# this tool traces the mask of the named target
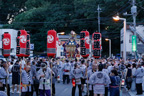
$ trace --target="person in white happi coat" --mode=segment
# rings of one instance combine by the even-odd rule
[[[105,64],[102,66],[104,67],[102,71],[103,72],[105,72],[108,76],[109,74],[109,70],[108,72],[107,65]],[[108,96],[108,90],[109,84],[105,86],[105,96]]]
[[[144,90],[144,75],[143,77],[142,88],[143,92]],[[141,62],[142,67],[144,70],[144,62]]]
[[[136,90],[136,78],[133,77],[131,88],[131,92],[132,91]],[[136,69],[136,64],[134,64],[136,63],[132,64],[132,76],[134,76]]]
[[[41,68],[37,73],[37,79],[39,80],[39,84],[40,96],[46,96],[44,95],[49,96],[51,96],[51,84],[50,86],[51,82],[50,84],[51,74],[55,75],[54,74],[50,68],[48,67],[47,66],[45,62],[44,62],[42,63],[41,64]]]
[[[72,96],[76,96],[75,95],[76,86],[78,86],[79,90],[79,96],[82,96],[81,83],[81,79],[83,72],[81,68],[80,69],[77,63],[75,63],[74,66],[74,68],[72,72],[72,75],[75,80],[75,85],[73,85],[72,92]]]
[[[7,95],[4,91],[0,91],[0,96],[7,96]]]
[[[98,96],[99,93],[101,95],[99,96],[103,96],[105,93],[105,86],[111,83],[110,78],[105,72],[102,72],[103,66],[102,64],[99,64],[98,69],[99,70],[90,76],[90,81],[89,79],[90,83],[91,85],[92,83],[94,90],[94,96]]]
[[[92,69],[89,69],[87,72],[88,79],[87,83],[89,84],[89,96],[93,96],[94,95],[93,92],[94,94],[93,89],[93,85],[89,83],[91,82],[89,80],[91,75],[95,73],[97,69],[95,68],[97,68],[96,64],[92,64],[91,67],[92,65]]]
[[[67,79],[67,85],[70,81],[70,76],[71,66],[68,59],[67,58],[65,65],[64,63],[63,72],[64,72],[63,75],[63,84],[65,84],[65,80]]]
[[[142,95],[143,91],[142,93],[142,85],[144,73],[144,69],[142,68],[140,64],[138,64],[137,67],[136,71],[134,77],[135,75],[136,81],[136,85],[137,95]]]
[[[63,63],[61,60],[58,60],[57,63],[58,74],[60,77],[60,81],[63,81],[63,77],[62,79],[63,75],[62,69],[64,64]]]
[[[7,82],[8,72],[6,71],[8,67],[7,68],[7,64],[6,61],[2,61],[0,67],[0,91],[5,91],[5,86],[6,88]],[[9,89],[6,90],[11,91]],[[9,93],[8,95],[10,96]]]
[[[81,80],[82,92],[84,92],[84,84],[86,84],[85,80],[86,82],[86,75],[85,77],[86,70],[85,59],[84,61],[82,58],[80,67],[84,74],[82,76]]]
[[[22,70],[21,76],[22,90],[21,89],[22,93],[21,96],[31,96],[31,90],[32,92],[31,87],[32,82],[33,84],[32,76],[31,71],[30,73],[31,67],[30,66],[26,66],[26,70]]]

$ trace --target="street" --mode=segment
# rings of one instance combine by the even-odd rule
[[[55,88],[56,86],[56,95],[54,96],[71,96],[72,87],[72,83],[68,84],[63,84],[62,82],[60,83],[56,83]],[[127,91],[126,92],[124,88],[122,91],[122,96],[132,96],[130,95],[129,95]],[[78,88],[77,86],[75,96],[79,96],[78,93],[79,95],[78,91]],[[15,93],[13,94],[10,95],[12,96],[19,96],[19,94]],[[86,93],[85,93],[83,92],[82,96],[85,96]],[[33,96],[36,96],[35,91]],[[85,92],[86,92],[86,86],[85,88]]]

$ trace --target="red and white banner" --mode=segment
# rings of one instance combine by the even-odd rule
[[[89,55],[89,32],[87,31],[81,31],[80,36],[80,50],[81,48],[80,53],[83,58],[87,58]]]
[[[11,48],[11,35],[7,32],[6,31],[3,35],[2,42],[2,50],[3,48],[2,53],[5,58],[6,57],[10,56]]]
[[[56,53],[56,46],[57,32],[54,30],[49,30],[47,34],[47,56],[50,57],[55,57]]]
[[[95,58],[100,58],[101,56],[101,33],[97,32],[94,32],[92,36],[92,42],[93,56]]]
[[[27,38],[27,32],[24,30],[20,30],[18,31],[17,42],[17,50],[16,55],[19,57],[25,57],[26,56],[26,52]]]

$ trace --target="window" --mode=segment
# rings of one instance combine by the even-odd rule
[[[130,35],[129,38],[129,43],[132,43],[132,35]]]

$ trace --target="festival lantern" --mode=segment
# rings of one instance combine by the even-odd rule
[[[57,35],[56,37],[57,33],[55,30],[49,30],[47,34],[47,56],[50,57],[55,57],[56,53],[56,43]]]
[[[27,45],[26,47],[27,43],[27,32],[24,30],[20,30],[19,32],[18,30],[17,42],[16,55],[19,57],[25,57],[26,55],[26,49]]]
[[[10,56],[11,46],[11,35],[7,32],[5,32],[2,36],[2,53],[4,57],[6,57]]]
[[[27,34],[27,40],[26,49],[26,53],[25,57],[29,57],[30,55],[30,36],[31,35]]]
[[[95,58],[100,58],[101,56],[101,33],[97,32],[94,32],[92,36],[92,42],[93,56]]]
[[[81,31],[80,36],[80,47],[81,51],[80,49],[81,52],[80,53],[83,58],[87,58],[89,55],[89,32],[87,31]]]

